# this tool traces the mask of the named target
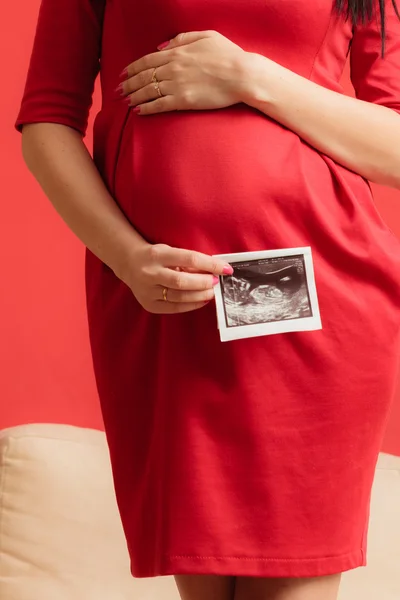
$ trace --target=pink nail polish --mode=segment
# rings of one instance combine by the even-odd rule
[[[126,79],[128,76],[128,70],[126,67],[120,74],[120,78]]]
[[[157,47],[158,50],[163,50],[167,47],[169,46],[170,42],[171,41],[168,41],[163,43],[158,46]]]
[[[140,114],[141,109],[140,106],[137,106],[133,108],[132,111],[137,114]]]
[[[223,274],[226,275],[232,275],[234,271],[234,270],[230,265],[226,265],[223,269]]]
[[[213,278],[213,286],[217,285],[219,282],[219,277],[215,276]]]
[[[121,96],[125,96],[124,87],[123,83],[120,83],[115,90],[115,92],[121,95]]]

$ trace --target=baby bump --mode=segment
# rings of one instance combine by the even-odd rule
[[[220,111],[176,113],[144,118],[130,113],[123,133],[116,171],[115,194],[117,200],[132,223],[147,238],[155,241],[162,240],[172,244],[189,234],[192,241],[198,234],[204,239],[230,231],[231,237],[235,231],[250,229],[255,235],[259,222],[263,223],[264,241],[266,223],[272,218],[264,213],[273,210],[274,203],[283,207],[295,188],[293,164],[293,146],[298,145],[298,138],[263,115],[246,107],[238,106]]]
[[[246,106],[239,105],[218,111],[184,112],[142,117],[130,112],[121,133],[119,152],[115,161],[114,196],[135,228],[149,241],[196,249],[210,253],[221,253],[309,245],[330,261],[364,260],[374,244],[374,253],[387,254],[388,248],[399,247],[375,209],[368,185],[362,178],[331,161],[303,142],[298,136],[262,114]]]

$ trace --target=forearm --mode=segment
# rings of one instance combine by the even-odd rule
[[[393,187],[400,188],[400,115],[388,108],[359,100],[327,89],[257,54],[248,54],[242,76],[247,79],[246,85],[242,85],[244,102],[264,113],[297,134],[307,143],[349,169],[354,171],[373,182]]]
[[[23,154],[28,167],[57,211],[69,227],[88,248],[120,277],[124,279],[124,270],[130,256],[135,249],[146,243],[127,220],[107,190],[85,146],[79,133],[68,127],[55,124],[34,124],[23,127]]]

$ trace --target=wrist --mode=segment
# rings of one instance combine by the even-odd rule
[[[114,246],[113,256],[112,257],[109,264],[110,267],[118,278],[125,283],[128,284],[132,277],[132,272],[137,258],[141,251],[150,244],[135,232],[133,235],[129,235],[126,240],[120,240],[118,247]]]
[[[269,92],[268,85],[268,78],[273,76],[272,67],[274,63],[262,55],[250,52],[245,52],[240,62],[238,86],[240,97],[240,102],[244,103],[254,108],[260,109],[260,105],[267,105],[272,99]]]

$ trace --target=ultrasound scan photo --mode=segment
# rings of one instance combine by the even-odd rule
[[[300,331],[313,331],[322,329],[311,247],[289,248],[224,255],[218,255],[231,265],[234,271],[232,275],[221,277],[216,290],[216,304],[218,324],[221,341],[228,341],[242,338]]]
[[[303,256],[256,260],[234,264],[234,275],[224,278],[222,285],[222,291],[226,316],[227,326],[231,327],[291,319],[296,319],[312,316],[312,312],[309,297]]]

